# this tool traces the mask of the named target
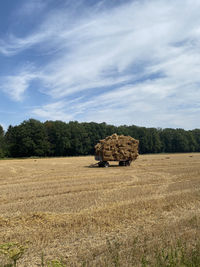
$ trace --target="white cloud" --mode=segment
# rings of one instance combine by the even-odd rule
[[[26,90],[29,88],[30,84],[31,81],[36,78],[37,78],[36,75],[37,74],[31,73],[28,71],[23,71],[22,69],[22,71],[15,75],[11,76],[7,76],[3,78],[0,79],[1,81],[0,90],[9,95],[11,99],[12,99],[15,101],[21,101],[23,100],[23,96]]]
[[[76,113],[78,113],[80,112],[72,113],[69,105],[76,101],[69,101],[68,103],[64,101],[59,101],[48,104],[47,104],[41,107],[34,108],[33,112],[32,110],[32,115],[36,116],[50,120],[61,120],[66,121],[73,120]]]
[[[2,126],[4,131],[8,130],[7,129],[6,125],[5,124],[0,122],[0,126]]]
[[[104,9],[100,6],[89,13],[84,10],[80,15],[70,9],[57,10],[48,14],[42,24],[29,35],[22,38],[10,37],[7,43],[1,40],[0,47],[0,53],[9,56],[22,52],[33,47],[42,54],[49,53],[49,57],[45,64],[34,62],[38,68],[37,74],[30,71],[20,73],[15,77],[8,76],[6,80],[7,84],[6,91],[14,100],[20,100],[33,79],[39,78],[44,87],[43,92],[52,97],[55,102],[34,109],[33,113],[39,117],[57,119],[69,120],[78,118],[88,120],[105,121],[118,124],[129,123],[160,126],[172,125],[176,127],[193,127],[197,121],[195,111],[199,114],[199,107],[195,108],[200,98],[200,92],[198,86],[200,82],[200,56],[199,52],[200,36],[200,2],[196,0],[180,0],[172,1],[145,0],[128,2],[114,8]],[[71,98],[76,98],[83,97],[71,104],[73,108],[65,107]],[[195,106],[193,111],[187,107],[187,103]],[[189,122],[183,118],[188,118]],[[182,104],[185,108],[181,109]]]

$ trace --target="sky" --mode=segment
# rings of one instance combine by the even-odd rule
[[[10,125],[17,125],[26,120],[33,118],[41,121],[52,120],[88,122],[104,122],[114,125],[134,125],[148,127],[194,129],[200,127],[200,0],[194,0],[58,0],[1,0],[0,5],[0,123],[5,129]]]

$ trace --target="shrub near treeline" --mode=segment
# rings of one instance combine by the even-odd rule
[[[5,133],[0,125],[0,157],[22,157],[39,156],[43,157],[48,156],[67,156],[90,155],[94,154],[94,147],[98,142],[99,140],[116,133],[119,135],[128,135],[139,140],[140,144],[139,149],[140,154],[151,153],[200,152],[200,129],[196,129],[187,131],[182,129],[173,129],[169,128],[165,129],[158,128],[151,128],[139,127],[134,125],[130,126],[123,125],[118,127],[104,123],[97,123],[93,122],[87,123],[81,123],[74,121],[67,123],[60,121],[47,121],[43,123],[34,119],[30,119],[16,126],[9,126],[7,131]]]

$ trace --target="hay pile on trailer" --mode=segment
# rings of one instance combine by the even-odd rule
[[[106,162],[107,161],[116,161],[123,162],[128,161],[130,162],[134,160],[138,157],[138,149],[139,141],[129,136],[127,136],[114,134],[112,135],[107,137],[99,142],[95,147],[95,159],[97,160]]]

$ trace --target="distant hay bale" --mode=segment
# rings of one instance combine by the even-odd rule
[[[138,151],[139,141],[129,136],[126,136],[122,135],[118,136],[117,134],[112,134],[114,135],[109,136],[102,140],[101,139],[97,145],[96,143],[95,150],[95,159],[101,161],[131,161],[135,160],[138,156]]]

